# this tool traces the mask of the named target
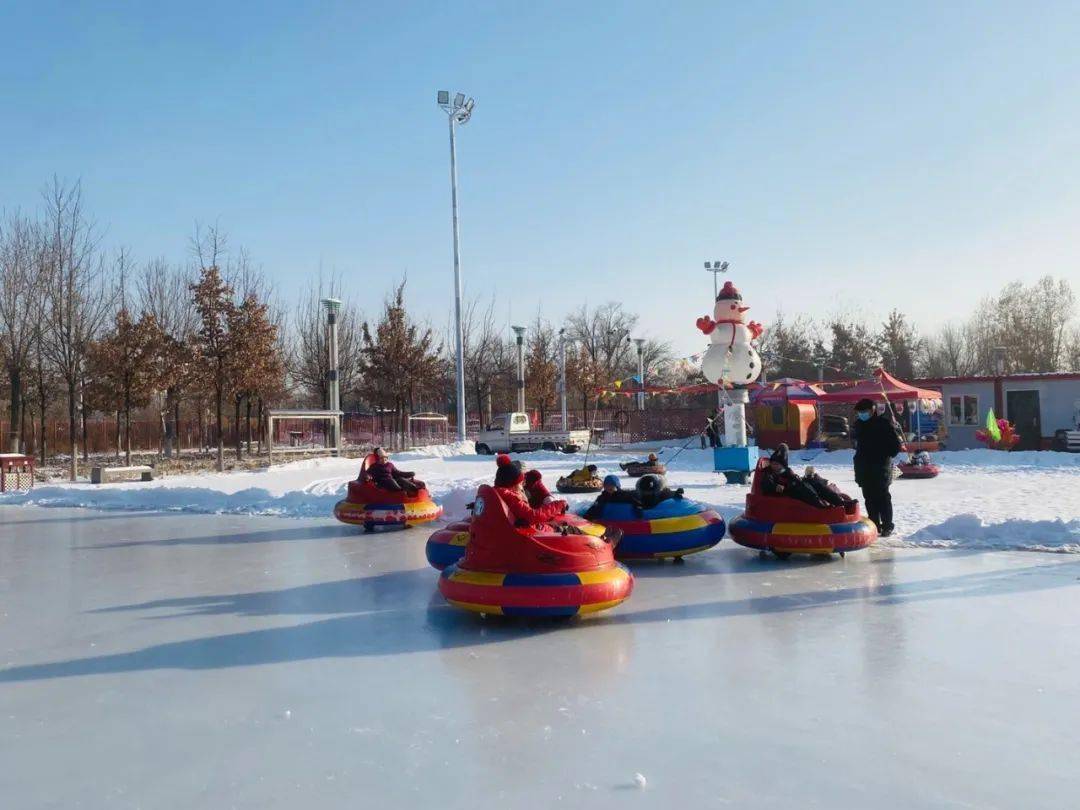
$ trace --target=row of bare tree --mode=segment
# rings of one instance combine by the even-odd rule
[[[813,379],[823,369],[826,380],[864,376],[880,365],[904,379],[996,374],[995,349],[1004,349],[1005,373],[1073,371],[1080,370],[1080,326],[1076,321],[1076,299],[1069,283],[1046,276],[1028,285],[1015,281],[979,303],[968,320],[947,323],[936,332],[922,337],[905,314],[895,310],[875,329],[856,317],[837,316],[821,322],[805,316],[789,317],[779,312],[763,337],[762,348],[768,374]]]

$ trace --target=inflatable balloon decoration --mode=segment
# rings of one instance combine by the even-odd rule
[[[975,431],[975,438],[983,443],[990,449],[1011,450],[1020,441],[1020,437],[1015,431],[1015,427],[1006,419],[997,419],[992,408],[987,413],[986,428]]]

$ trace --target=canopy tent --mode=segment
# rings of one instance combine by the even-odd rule
[[[751,401],[756,404],[780,404],[791,401],[798,401],[813,402],[821,398],[825,393],[823,389],[809,382],[792,378],[781,378],[776,380],[761,384],[761,389],[751,395]]]
[[[821,402],[853,403],[865,398],[873,400],[890,401],[919,400],[939,400],[941,396],[940,392],[916,387],[898,380],[880,367],[874,373],[874,379],[859,381],[847,388],[826,393],[818,397]]]

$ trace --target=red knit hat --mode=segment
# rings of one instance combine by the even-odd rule
[[[542,473],[536,469],[532,469],[525,472],[524,479],[527,483],[532,484],[541,480],[542,478]]]
[[[495,485],[498,487],[507,487],[514,486],[522,482],[524,478],[524,473],[522,465],[520,461],[513,461],[507,454],[499,454],[496,459],[497,467],[495,478]]]
[[[742,296],[732,282],[730,280],[725,282],[718,294],[716,300],[742,300]]]

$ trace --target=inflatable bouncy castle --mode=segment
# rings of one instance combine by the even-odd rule
[[[466,610],[486,614],[537,616],[565,616],[595,612],[616,606],[629,596],[633,587],[633,577],[627,569],[614,560],[612,542],[587,534],[578,534],[565,527],[549,524],[521,527],[515,525],[506,505],[492,486],[479,487],[464,557],[458,563],[448,566],[440,576],[438,588],[449,603]]]

